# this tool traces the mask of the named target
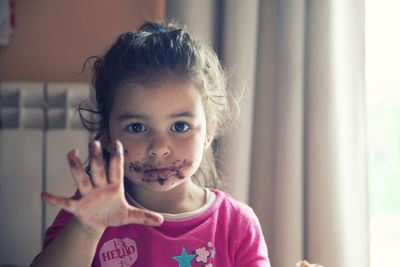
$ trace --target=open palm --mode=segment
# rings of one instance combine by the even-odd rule
[[[73,214],[78,220],[81,226],[88,232],[97,232],[102,231],[109,226],[118,226],[133,223],[157,226],[161,224],[163,220],[161,215],[130,206],[126,201],[123,183],[123,151],[122,144],[117,140],[113,145],[109,163],[108,178],[104,168],[104,164],[100,144],[97,140],[90,143],[90,154],[89,158],[91,171],[91,178],[87,175],[75,151],[71,151],[68,155],[68,160],[74,180],[81,194],[81,198],[77,200],[57,196],[47,193],[42,193],[42,199],[46,202],[50,204],[66,210]]]

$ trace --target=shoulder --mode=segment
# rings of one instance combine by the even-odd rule
[[[229,194],[223,191],[215,189],[209,189],[216,194],[216,200],[220,200],[221,204],[232,211],[242,213],[240,212],[254,214],[253,210],[249,205],[245,203],[235,199]]]
[[[223,215],[227,216],[231,219],[235,219],[237,223],[239,221],[243,223],[250,223],[256,221],[258,222],[257,216],[255,214],[253,210],[250,206],[243,202],[237,200],[227,193],[216,189],[209,189],[216,194],[216,202],[218,206],[218,213],[222,213]]]
[[[231,238],[231,246],[233,251],[235,251],[235,266],[269,266],[268,251],[262,229],[259,221],[255,213],[251,207],[245,203],[234,199],[233,197],[226,193],[218,190],[211,190],[217,194],[217,199],[220,199],[221,203],[218,210],[219,217],[223,217],[222,221],[226,229],[229,229],[228,234]]]

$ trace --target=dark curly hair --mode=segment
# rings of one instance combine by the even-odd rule
[[[129,82],[144,86],[160,82],[172,75],[192,82],[197,85],[202,96],[208,125],[211,117],[216,120],[216,128],[215,137],[219,136],[234,122],[232,109],[237,106],[233,98],[227,94],[227,76],[217,56],[207,43],[191,37],[185,28],[175,23],[166,23],[146,22],[135,32],[127,32],[120,35],[116,41],[102,57],[91,57],[87,60],[95,59],[93,66],[93,76],[92,83],[95,90],[96,107],[93,109],[81,106],[78,110],[83,124],[94,135],[94,139],[101,140],[101,136],[108,133],[109,118],[116,90],[122,82]],[[221,180],[216,167],[215,159],[216,147],[214,142],[213,149],[206,150],[199,168],[193,177],[199,185],[218,188]],[[109,153],[104,149],[103,154],[107,165],[110,157]],[[83,115],[84,111],[94,115],[89,117]]]

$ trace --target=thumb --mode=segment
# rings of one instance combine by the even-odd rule
[[[153,226],[160,226],[163,222],[163,217],[161,214],[146,210],[140,209],[133,207],[128,207],[128,210],[126,218],[126,222],[123,223],[126,224],[133,223]]]

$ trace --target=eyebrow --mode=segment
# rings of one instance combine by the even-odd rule
[[[143,115],[133,114],[129,113],[125,113],[123,114],[122,114],[117,117],[117,121],[121,122],[122,121],[131,119],[146,120],[147,118],[147,116]]]
[[[122,121],[131,119],[144,120],[149,120],[149,117],[145,115],[128,113],[123,113],[125,114],[122,114],[117,117],[117,121]],[[172,114],[167,117],[174,118],[187,117],[192,118],[196,116],[193,113],[189,112],[182,112],[180,113]]]
[[[174,118],[181,117],[195,117],[195,115],[193,113],[189,112],[181,112],[183,113],[172,114],[168,117]]]

